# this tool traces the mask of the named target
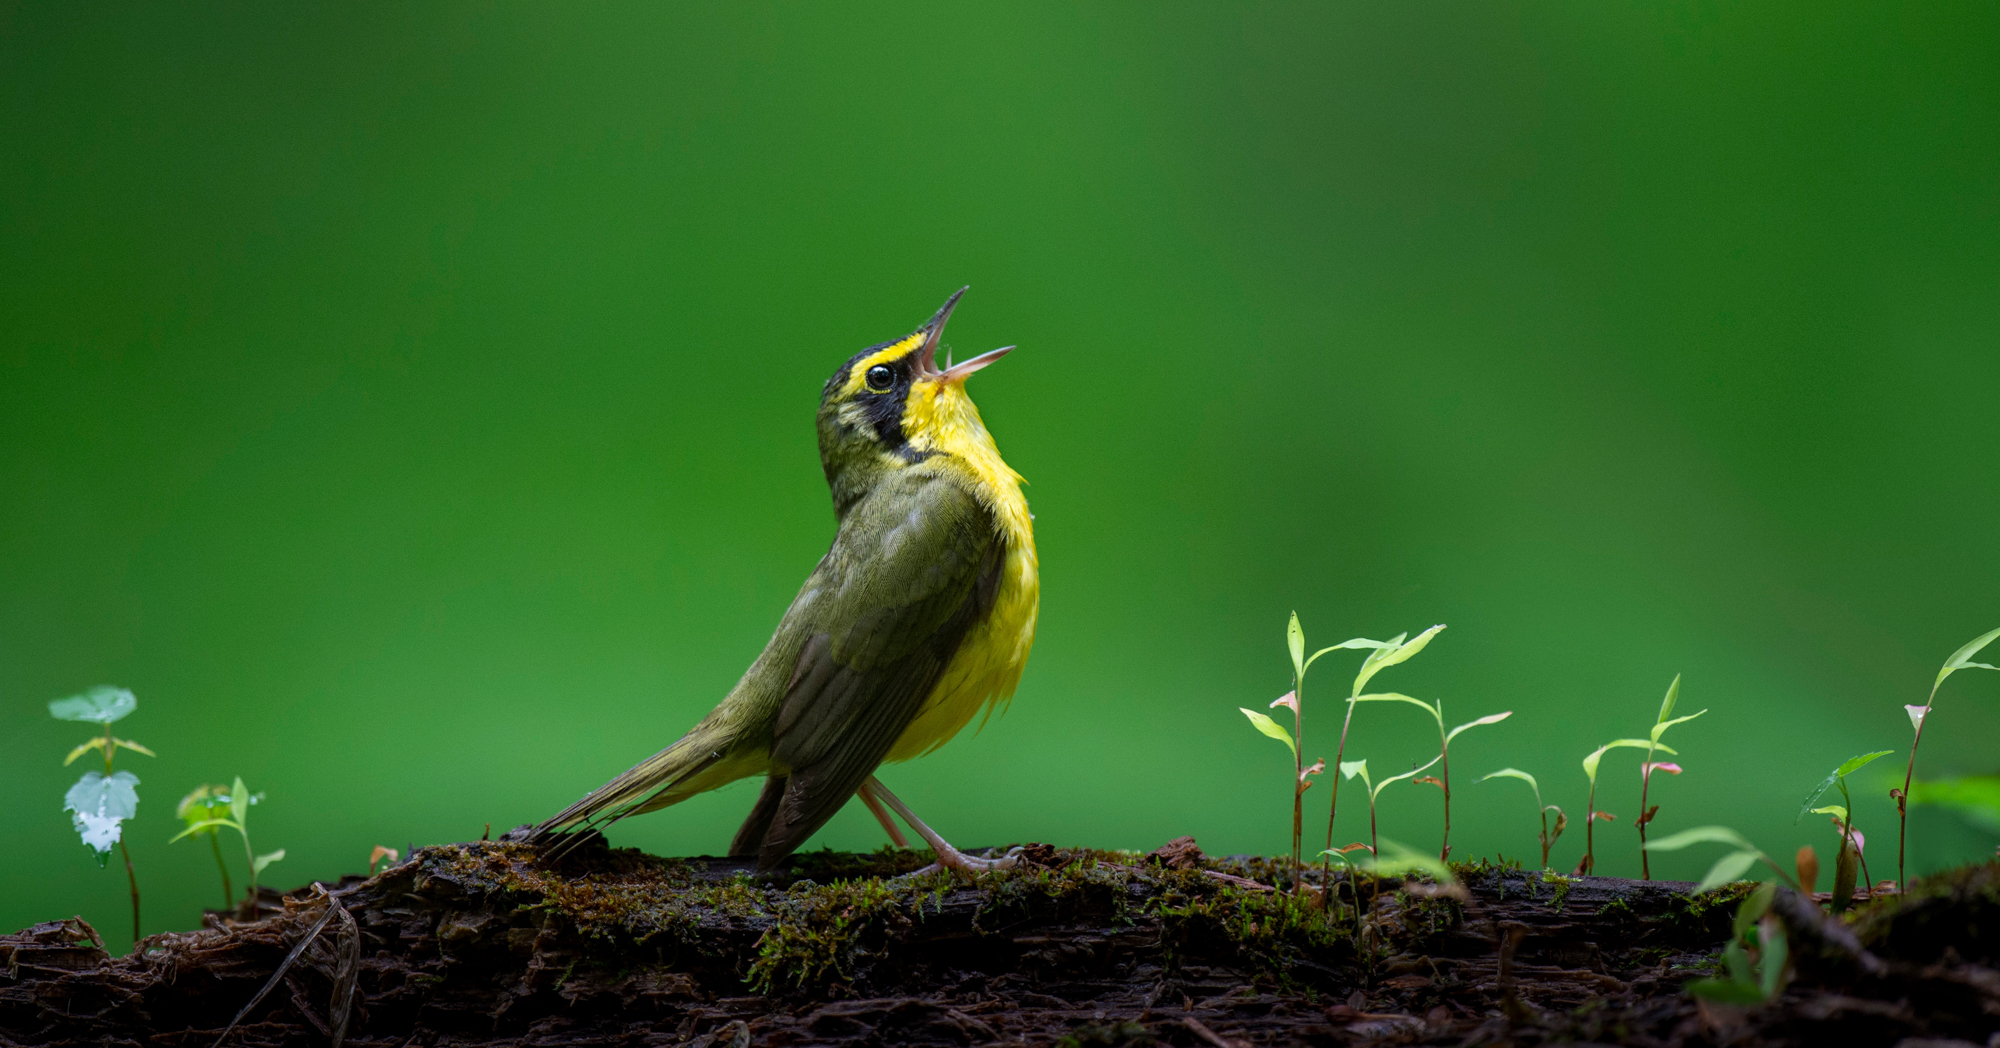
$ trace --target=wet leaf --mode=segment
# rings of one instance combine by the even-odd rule
[[[112,846],[118,843],[122,836],[122,818],[85,812],[74,812],[73,825],[83,843],[99,855],[100,867]]]
[[[1455,727],[1446,735],[1445,740],[1446,745],[1459,734],[1468,729],[1477,726],[1491,725],[1505,720],[1511,716],[1512,710],[1501,713],[1485,716]]]
[[[1913,727],[1913,731],[1920,732],[1925,718],[1929,709],[1928,705],[1906,705],[1904,707]]]
[[[1284,743],[1296,756],[1297,750],[1296,745],[1288,731],[1265,714],[1245,708],[1239,708],[1257,730],[1263,734]],[[241,788],[241,779],[238,783],[239,793]]]
[[[130,771],[119,771],[108,777],[95,770],[86,772],[66,793],[64,809],[77,813],[128,819],[135,815],[138,801],[135,788],[141,781]]]
[[[81,694],[49,702],[48,707],[52,716],[60,720],[107,724],[114,722],[136,710],[136,698],[130,690],[101,684]]]
[[[1889,755],[1896,751],[1877,751],[1872,753],[1857,756],[1844,762],[1821,781],[1808,795],[1802,804],[1799,815],[1795,817],[1795,824],[1808,813],[1815,802],[1841,779],[1878,758]],[[1919,707],[1908,707],[1913,710]]]

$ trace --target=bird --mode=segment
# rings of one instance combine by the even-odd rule
[[[964,387],[968,378],[1017,348],[1006,346],[939,368],[937,358],[946,325],[967,288],[960,288],[912,335],[861,349],[824,383],[816,416],[820,457],[838,525],[831,545],[789,605],[770,640],[730,692],[686,734],[533,829],[529,841],[577,840],[620,819],[660,809],[743,778],[764,775],[763,789],[729,847],[731,858],[754,860],[757,871],[773,871],[853,797],[859,796],[900,847],[905,840],[881,805],[894,809],[933,849],[940,867],[969,872],[1014,865],[1019,849],[995,859],[970,856],[949,845],[874,777],[878,766],[928,754],[954,737],[976,716],[1010,704],[1034,642],[1039,602],[1039,569],[1023,478],[1005,462]]]

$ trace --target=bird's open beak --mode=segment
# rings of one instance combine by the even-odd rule
[[[941,371],[936,365],[936,353],[945,327],[957,303],[968,288],[963,286],[949,298],[922,330],[925,337],[919,353],[918,372],[925,377],[941,381],[960,381],[1004,356],[1017,347],[1009,346],[989,351],[959,363],[949,365]]]

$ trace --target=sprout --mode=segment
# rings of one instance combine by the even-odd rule
[[[146,746],[113,736],[109,725],[136,711],[136,696],[129,690],[104,684],[77,695],[48,702],[49,712],[55,719],[103,725],[104,735],[91,738],[70,751],[63,763],[67,766],[93,749],[103,752],[104,771],[87,771],[65,794],[64,809],[72,813],[73,826],[83,843],[91,849],[101,869],[106,864],[111,848],[116,844],[126,867],[132,903],[134,942],[141,937],[140,894],[128,850],[122,840],[122,822],[136,815],[138,777],[129,771],[113,771],[114,755],[120,747],[149,756],[157,756]]]
[[[1832,818],[1840,837],[1835,868],[1835,877],[1831,902],[1835,912],[1843,911],[1851,905],[1855,884],[1855,868],[1858,863],[1869,888],[1869,896],[1873,898],[1873,882],[1868,877],[1862,850],[1863,837],[1853,828],[1851,813],[1852,803],[1846,781],[1848,775],[1881,757],[1889,755],[1894,751],[1878,751],[1854,757],[1838,766],[1807,795],[1795,823],[1806,814],[1829,814]],[[1813,808],[1813,804],[1830,788],[1838,788],[1845,803],[1841,805]]]
[[[1925,704],[1921,706],[1905,705],[1905,709],[1913,726],[1914,737],[1903,789],[1890,791],[1897,803],[1899,820],[1898,866],[1899,890],[1906,889],[1904,858],[1907,833],[1907,806],[1917,749],[1920,744],[1926,720],[1941,684],[1959,669],[1970,668],[2000,670],[2000,666],[1970,661],[1974,656],[2000,636],[2000,629],[1994,629],[1968,642],[1949,657],[1937,675]]]
[[[1683,771],[1678,764],[1657,762],[1653,760],[1655,750],[1663,748],[1658,744],[1665,731],[1675,725],[1692,720],[1706,713],[1706,709],[1691,715],[1676,718],[1672,716],[1677,700],[1681,677],[1677,673],[1667,691],[1654,726],[1649,735],[1647,755],[1641,763],[1642,784],[1640,814],[1633,822],[1641,838],[1642,880],[1650,880],[1650,865],[1645,847],[1647,828],[1657,812],[1657,806],[1647,807],[1647,801],[1651,775],[1656,769],[1677,775]]]
[[[250,877],[246,904],[249,914],[254,916],[258,906],[258,877],[269,865],[286,857],[283,849],[261,855],[254,854],[247,828],[247,816],[250,806],[262,799],[262,795],[249,794],[242,778],[238,775],[229,789],[228,796],[215,798],[227,806],[228,815],[204,818],[190,822],[184,830],[171,839],[169,843],[206,831],[213,832],[223,826],[236,830],[243,841]]]
[[[1451,741],[1469,728],[1501,722],[1511,716],[1511,711],[1488,715],[1446,730],[1441,710],[1441,700],[1434,704],[1399,693],[1381,693],[1355,696],[1350,702],[1386,701],[1407,703],[1423,709],[1433,717],[1440,736],[1440,757],[1435,763],[1440,764],[1441,777],[1417,781],[1428,781],[1438,786],[1444,794],[1443,839],[1439,857],[1440,861],[1448,859],[1450,822],[1450,794],[1448,748]]]
[[[1541,850],[1541,867],[1546,870],[1549,866],[1549,852],[1566,827],[1567,819],[1561,808],[1552,804],[1543,804],[1537,781],[1533,775],[1510,767],[1489,774],[1481,778],[1481,782],[1500,777],[1514,778],[1526,782],[1533,792],[1542,827],[1537,839]],[[1556,812],[1556,821],[1552,830],[1548,820],[1549,811]]]

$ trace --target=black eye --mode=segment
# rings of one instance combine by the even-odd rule
[[[865,377],[868,388],[874,392],[886,392],[894,385],[894,373],[889,367],[882,365],[876,365],[868,370]]]

